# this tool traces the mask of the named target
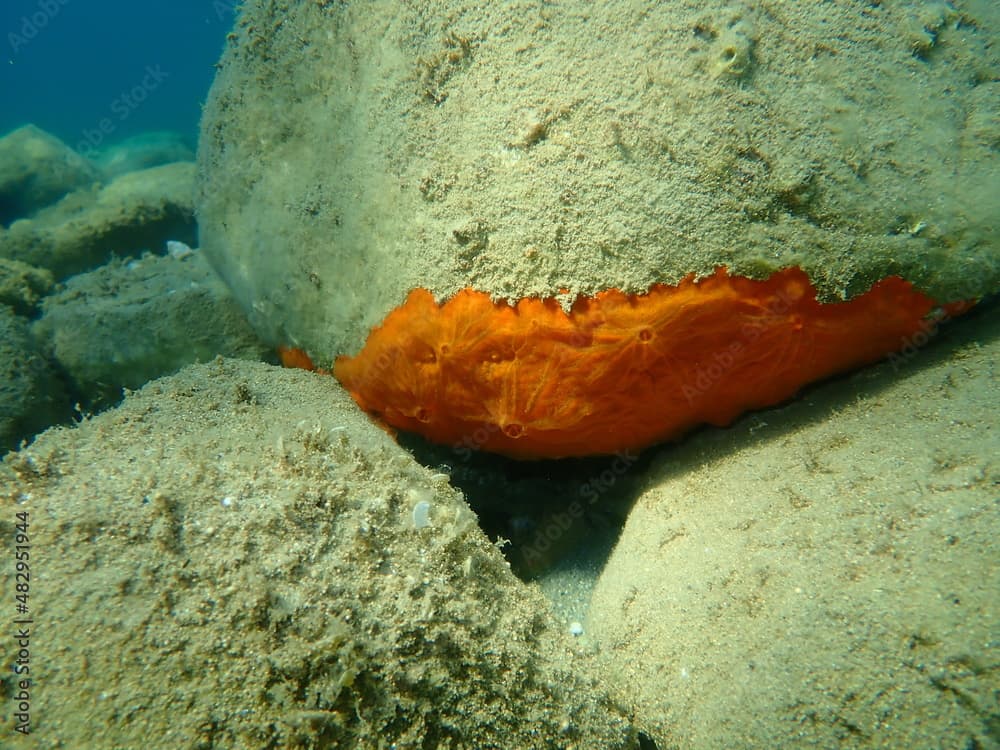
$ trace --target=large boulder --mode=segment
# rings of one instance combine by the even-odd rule
[[[759,278],[797,264],[814,280],[824,301],[850,298],[890,274],[900,274],[939,302],[979,297],[997,289],[1000,281],[1000,129],[996,8],[987,2],[852,5],[811,0],[760,10],[724,2],[563,3],[540,6],[448,0],[439,3],[291,4],[249,0],[242,8],[204,112],[200,145],[199,224],[202,244],[261,332],[277,342],[301,345],[325,364],[333,354],[358,350],[369,330],[418,286],[442,299],[469,285],[498,297],[559,296],[562,301],[615,286],[633,293],[726,265],[735,273]]]

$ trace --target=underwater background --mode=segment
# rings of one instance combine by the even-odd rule
[[[6,0],[0,6],[0,28],[3,32],[3,64],[0,68],[0,86],[5,104],[0,110],[0,134],[30,122],[81,151],[104,145],[95,142],[101,119],[111,119],[115,132],[101,135],[101,140],[118,140],[149,130],[172,130],[181,133],[194,146],[201,105],[207,93],[226,34],[232,26],[236,4],[233,0],[206,0],[130,2],[126,0],[83,2],[76,0]],[[139,86],[145,93],[131,94]]]

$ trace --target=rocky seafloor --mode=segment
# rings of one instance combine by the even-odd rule
[[[983,306],[874,368],[812,388],[786,407],[749,414],[728,429],[704,429],[678,444],[591,462],[512,464],[391,438],[361,414],[332,377],[274,367],[225,290],[195,249],[189,166],[183,160],[111,174],[92,158],[60,186],[37,190],[37,204],[24,205],[25,187],[0,168],[0,194],[23,200],[0,234],[1,436],[9,452],[0,467],[3,536],[29,548],[28,647],[3,639],[4,663],[13,663],[27,647],[31,683],[9,671],[0,681],[5,738],[28,717],[35,747],[129,747],[152,743],[183,747],[545,748],[856,747],[1000,747],[1000,710],[997,706],[1000,568],[996,306]],[[57,153],[52,163],[75,162],[51,137],[29,127],[1,139],[28,139]],[[0,600],[17,601],[16,558],[4,556]]]

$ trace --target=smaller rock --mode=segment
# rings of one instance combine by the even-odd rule
[[[0,138],[0,225],[7,226],[16,219],[30,216],[76,189],[90,185],[100,179],[100,173],[94,164],[68,147],[62,141],[32,125],[25,125]]]
[[[31,437],[45,428],[68,417],[71,412],[65,391],[51,363],[43,354],[31,334],[28,321],[14,313],[10,307],[0,304],[0,455],[17,446],[20,441]]]
[[[194,151],[185,141],[184,137],[179,133],[167,131],[154,131],[134,136],[95,152],[92,158],[106,176],[113,177],[170,163],[182,161],[193,161],[195,157]]]
[[[269,351],[254,336],[240,309],[199,252],[181,259],[148,255],[137,261],[116,260],[97,270],[70,278],[63,290],[44,299],[42,318],[33,325],[37,338],[48,343],[52,353],[80,391],[81,399],[93,408],[118,401],[122,388],[136,389],[151,379],[174,372],[187,364],[210,360],[219,355],[257,360],[268,359]]]
[[[191,162],[178,162],[121,175],[104,187],[76,191],[30,218],[14,222],[6,231],[0,230],[0,257],[12,258],[49,269],[58,280],[103,264],[113,255],[123,256],[137,255],[146,250],[162,251],[167,240],[172,239],[194,245],[198,241],[193,204],[195,165]]]

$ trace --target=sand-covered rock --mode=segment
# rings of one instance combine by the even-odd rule
[[[531,748],[634,748],[629,722],[596,683],[590,661],[558,626],[540,594],[514,578],[498,549],[479,531],[470,508],[444,478],[418,465],[355,409],[333,379],[256,364],[220,360],[150,384],[116,408],[73,428],[50,431],[0,466],[1,531],[12,540],[17,513],[24,513],[31,545],[32,731],[40,747]],[[5,555],[0,593],[13,604],[13,555]],[[2,730],[9,738],[15,717],[6,710]]]
[[[101,171],[90,160],[78,154],[57,138],[32,125],[25,125],[0,138],[0,226],[6,226],[16,219],[27,217],[58,200],[71,191],[88,186],[101,179]]]
[[[825,302],[854,296],[891,273],[901,275],[940,302],[983,296],[1000,287],[1000,188],[997,5],[987,2],[846,4],[811,0],[767,7],[702,0],[674,2],[529,4],[445,2],[302,3],[280,8],[264,0],[245,2],[205,109],[200,145],[200,241],[261,332],[277,342],[303,345],[319,362],[359,348],[369,330],[417,286],[446,298],[467,285],[503,298],[589,294],[612,287],[643,293],[655,282],[674,283],[690,272],[705,276],[721,265],[756,279],[797,264],[815,281]]]
[[[32,335],[28,320],[18,315],[8,305],[0,304],[0,456],[16,447],[21,440],[29,439],[37,432],[69,416],[70,408],[63,385],[43,349]]]
[[[145,250],[161,253],[167,240],[175,240],[196,246],[193,194],[195,167],[192,162],[179,162],[125,174],[104,185],[74,192],[30,218],[16,221],[7,230],[0,230],[0,256],[17,260],[48,269],[59,279],[99,266],[114,256],[138,255]]]
[[[594,593],[588,631],[601,648],[609,680],[636,712],[637,722],[662,748],[776,748],[780,747],[923,748],[1000,748],[998,693],[1000,593],[1000,444],[996,405],[1000,352],[995,311],[954,328],[929,351],[907,354],[849,381],[818,388],[787,409],[750,416],[728,431],[705,431],[655,462]]]
[[[33,324],[33,332],[69,376],[83,401],[92,408],[119,400],[123,388],[136,389],[155,378],[172,373],[189,364],[208,361],[219,355],[256,360],[266,359],[271,354],[257,338],[229,292],[198,251],[186,251],[182,254],[162,256],[146,255],[137,260],[116,260],[98,269],[71,277],[59,291],[45,298],[40,319]]]

